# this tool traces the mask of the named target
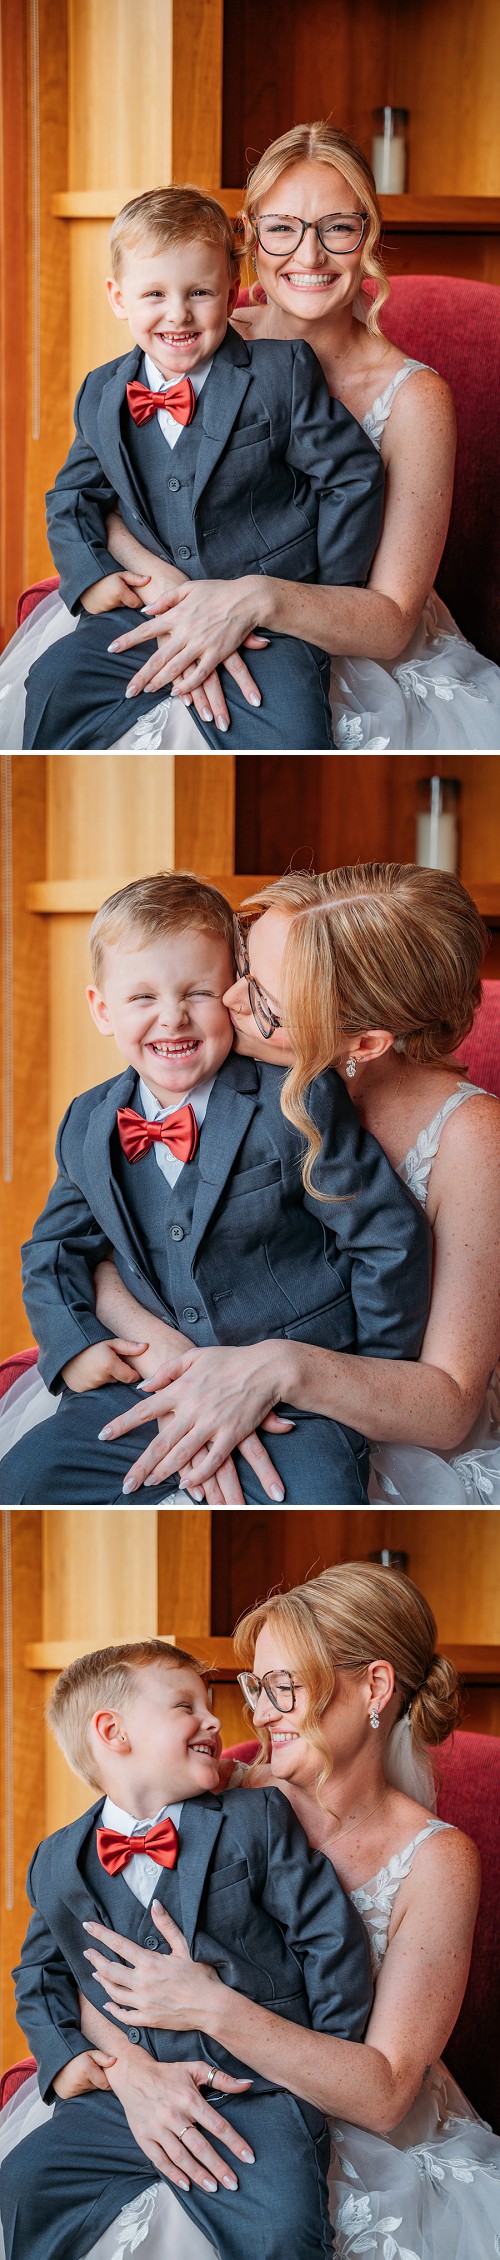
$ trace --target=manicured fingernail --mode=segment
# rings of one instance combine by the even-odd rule
[[[125,698],[128,700],[133,698],[136,694],[135,689],[130,685],[125,692]]]
[[[203,1502],[204,1495],[202,1489],[191,1489],[190,1494],[191,1498],[196,1502]]]
[[[225,733],[229,729],[229,724],[226,720],[221,717],[216,717],[216,725],[219,730]]]
[[[148,1488],[152,1487],[156,1487],[161,1479],[153,1474],[144,1479],[144,1487]]]
[[[155,607],[152,605],[145,605],[141,607],[142,613],[148,617],[152,616],[154,615]]]
[[[227,2188],[233,2190],[237,2188],[238,2186],[236,2178],[229,2175],[223,2175],[223,2185]]]
[[[120,641],[116,640],[108,646],[108,651],[112,653],[119,649],[119,642]]]
[[[217,2188],[217,2184],[215,2180],[206,2178],[204,2178],[203,2185],[208,2191],[215,2192]]]
[[[153,1913],[158,1912],[164,1912],[162,1905],[158,1898],[154,1898],[151,1904]]]
[[[84,1921],[82,1926],[86,1932],[88,1932],[93,1935],[95,1931],[96,1927],[91,1921]]]
[[[185,2191],[189,2191],[190,2187],[189,2181],[184,2179],[180,2179],[177,2186]],[[213,2186],[211,2185],[205,2185],[208,2186]]]
[[[208,722],[212,719],[211,712],[208,707],[201,710],[201,718]],[[226,727],[221,721],[220,727]],[[186,703],[192,704],[191,700],[187,701],[186,699]]]
[[[111,1434],[111,1426],[107,1425],[100,1433],[99,1431],[98,1440],[100,1441],[109,1439]]]
[[[134,1492],[136,1488],[136,1478],[129,1476],[125,1478],[122,1489],[123,1494],[127,1495]]]
[[[247,2162],[255,2163],[255,2154],[248,2148],[244,2148],[239,2155]]]
[[[139,1382],[137,1385],[138,1390],[146,1391],[150,1385],[149,1381],[150,1380],[146,1379]],[[105,1434],[105,1430],[101,1433]]]
[[[282,1501],[284,1497],[284,1487],[273,1486],[271,1489],[270,1496],[277,1501]]]
[[[260,694],[250,694],[250,703],[254,706],[260,706],[261,700]]]

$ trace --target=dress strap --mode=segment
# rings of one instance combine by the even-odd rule
[[[379,444],[389,417],[395,396],[400,387],[412,374],[427,370],[427,365],[415,359],[407,358],[385,389],[374,401],[362,421],[362,427],[375,445]]]
[[[428,1184],[433,1161],[437,1155],[442,1129],[449,1116],[462,1104],[475,1095],[487,1095],[482,1088],[461,1080],[428,1125],[421,1130],[415,1143],[397,1169],[397,1173],[413,1194],[425,1206]]]

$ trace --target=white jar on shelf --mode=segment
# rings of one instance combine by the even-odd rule
[[[416,824],[416,843],[415,862],[420,866],[456,873],[459,865],[459,822],[458,813],[461,786],[458,779],[434,775],[420,780],[418,786],[418,808]]]
[[[407,145],[406,138],[409,113],[403,108],[386,105],[373,111],[372,164],[376,188],[379,194],[403,194],[406,189],[407,157]]]

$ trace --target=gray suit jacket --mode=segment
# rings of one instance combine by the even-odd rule
[[[186,1801],[181,1815],[179,1861],[174,1872],[159,1868],[155,1894],[181,1923],[193,1958],[216,1967],[222,1982],[292,2022],[353,2040],[362,2038],[373,1994],[368,1946],[362,1920],[345,1894],[327,1857],[309,1848],[304,1832],[284,1795],[275,1787],[252,1791],[242,1789]],[[77,1988],[100,2007],[104,1996],[83,1956],[89,1940],[82,1926],[87,1919],[104,1923],[142,1944],[169,1952],[147,1909],[131,1893],[120,1874],[111,1879],[99,1863],[95,1847],[95,1827],[102,1809],[102,1798],[87,1813],[38,1845],[30,1865],[26,1886],[33,1911],[15,1978],[18,2019],[36,2056],[42,2095],[50,2100],[51,2083],[63,2064],[88,2046],[81,2032]],[[199,2033],[133,2028],[128,2033],[132,2043],[141,2041],[161,2062],[203,2057],[238,2075],[242,2067],[222,2046]],[[254,2073],[254,2086],[265,2089],[269,2083]]]
[[[274,1336],[305,1340],[328,1348],[403,1359],[418,1357],[430,1299],[432,1236],[424,1212],[398,1178],[377,1142],[362,1127],[342,1081],[331,1069],[316,1080],[308,1096],[323,1142],[314,1180],[328,1200],[319,1203],[303,1190],[299,1136],[280,1111],[280,1071],[231,1051],[215,1079],[200,1140],[193,1217],[188,1239],[190,1292],[171,1305],[165,1298],[152,1256],[132,1209],[134,1172],[149,1165],[138,1162],[131,1168],[129,1205],[117,1170],[116,1108],[137,1104],[138,1080],[133,1068],[73,1100],[56,1139],[57,1179],[23,1254],[24,1298],[47,1386],[58,1388],[61,1367],[90,1344],[110,1334],[96,1317],[93,1278],[97,1262],[112,1251],[120,1274],[144,1307],[176,1325],[199,1345],[248,1343]],[[185,1303],[196,1304],[197,1325],[185,1318]],[[174,1197],[161,1182],[165,1203]]]
[[[352,584],[366,581],[382,525],[384,476],[380,457],[361,427],[339,401],[331,399],[317,359],[306,343],[258,341],[250,347],[229,327],[202,390],[197,411],[202,431],[193,492],[193,534],[198,562],[206,579],[262,572],[287,579]],[[76,439],[47,499],[48,538],[66,604],[75,612],[83,589],[117,567],[106,546],[105,517],[118,503],[125,524],[148,549],[175,562],[156,534],[155,497],[140,480],[131,459],[126,385],[140,373],[143,357],[138,346],[132,352],[89,373],[80,389],[75,406]]]

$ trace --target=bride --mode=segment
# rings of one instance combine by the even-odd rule
[[[468,1033],[477,1001],[486,934],[469,894],[454,876],[413,866],[366,864],[319,875],[293,871],[252,898],[235,927],[239,977],[227,997],[239,1048],[290,1068],[281,1094],[282,1109],[308,1141],[304,1180],[311,1200],[321,1199],[319,1142],[314,1126],[314,1079],[331,1065],[342,1076],[365,1127],[373,1134],[428,1214],[435,1242],[431,1308],[419,1364],[355,1357],[286,1338],[237,1348],[194,1349],[161,1365],[140,1413],[135,1408],[112,1424],[112,1435],[132,1432],[135,1450],[142,1420],[159,1419],[159,1436],[130,1468],[135,1488],[149,1475],[154,1486],[178,1470],[192,1497],[213,1504],[245,1502],[230,1454],[281,1404],[339,1419],[373,1439],[371,1497],[413,1504],[500,1504],[500,1437],[495,1386],[488,1387],[500,1348],[497,1270],[490,1257],[500,1235],[500,1112],[497,1100],[470,1084],[450,1056]],[[98,1313],[111,1330],[140,1340],[143,1315],[107,1265],[97,1291]],[[283,1475],[278,1437],[268,1438],[272,1458]],[[268,1490],[268,1471],[254,1460],[264,1490]]]
[[[467,1979],[480,1883],[478,1853],[469,1839],[437,1818],[428,1749],[439,1744],[457,1723],[458,1693],[454,1667],[435,1652],[436,1624],[422,1593],[400,1572],[358,1562],[338,1565],[290,1592],[276,1594],[242,1619],[235,1636],[242,1683],[271,1772],[270,1777],[290,1799],[312,1843],[327,1854],[367,1926],[376,1985],[374,2002],[363,2046],[294,2026],[222,1985],[213,1969],[192,1961],[171,1917],[158,1909],[157,1927],[172,1953],[156,1955],[103,1929],[88,1957],[118,2024],[82,2003],[82,2026],[95,2048],[117,2051],[109,2082],[131,2108],[151,2060],[118,2028],[143,2024],[184,2030],[197,2025],[240,2060],[323,2110],[331,2122],[330,2205],[338,2260],[369,2252],[383,2260],[492,2260],[499,2248],[500,2143],[466,2101],[440,2059],[458,2015]],[[159,2179],[133,2200],[92,2250],[91,2260],[121,2260],[147,2240],[149,2260],[213,2260],[214,2248],[188,2220],[173,2192],[176,2185],[228,2170],[200,2130],[199,2095],[182,2106],[182,2134],[172,2098]],[[41,2117],[46,2107],[32,2099],[34,2082],[0,2119],[0,2136],[6,2148]],[[115,1979],[100,1952],[101,1938],[125,1958]]]
[[[270,146],[249,177],[245,208],[247,241],[253,251],[266,302],[239,309],[234,320],[245,338],[306,338],[321,361],[330,389],[362,424],[383,457],[386,475],[385,525],[367,588],[320,588],[259,575],[234,581],[185,581],[176,569],[144,549],[115,514],[107,524],[112,556],[132,575],[148,575],[148,584],[129,592],[132,609],[148,598],[150,617],[120,645],[132,649],[131,684],[150,695],[151,706],[116,743],[128,749],[201,749],[196,717],[227,732],[229,716],[218,669],[225,662],[249,701],[256,688],[241,652],[257,630],[283,632],[319,644],[332,655],[333,742],[339,749],[497,748],[500,736],[500,670],[473,650],[432,588],[447,533],[453,482],[455,422],[451,391],[435,371],[406,356],[382,336],[378,317],[389,290],[379,251],[381,217],[370,167],[360,149],[334,127],[322,123],[294,128]],[[19,632],[0,663],[1,743],[21,744],[25,680],[31,664],[50,641],[76,626],[57,596],[49,596]],[[158,650],[143,668],[135,646],[157,632]],[[371,300],[361,287],[365,279],[375,292]]]

